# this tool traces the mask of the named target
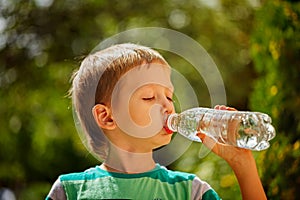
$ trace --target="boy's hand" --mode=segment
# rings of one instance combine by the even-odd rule
[[[243,200],[250,200],[255,199],[260,200],[260,199],[264,200],[267,199],[262,185],[258,174],[255,161],[251,151],[252,150],[239,148],[231,145],[228,145],[216,142],[216,141],[202,133],[198,133],[198,137],[203,141],[201,142],[210,149],[216,154],[225,160],[226,160],[233,170],[238,180],[240,187],[242,195]],[[228,110],[235,111],[236,109],[229,107],[223,106],[215,106],[215,109],[224,110]],[[234,136],[235,132],[230,132],[230,126],[228,134]],[[255,188],[255,190],[252,189]]]
[[[206,135],[202,133],[198,133],[198,137],[201,139],[203,144],[210,149],[216,154],[225,160],[231,165],[233,165],[237,162],[241,162],[241,158],[245,162],[246,160],[243,159],[251,159],[252,155],[251,150],[239,148],[234,146],[220,143],[217,142],[213,139]],[[231,107],[229,107],[222,105],[218,105],[214,107],[214,109],[223,110],[236,111],[236,109]],[[231,140],[231,141],[235,140],[234,134],[236,134],[234,132],[230,132],[230,130],[235,130],[230,128],[230,123],[229,125],[228,131],[229,140]],[[236,124],[232,124],[233,127]]]

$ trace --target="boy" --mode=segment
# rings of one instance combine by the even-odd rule
[[[62,175],[54,184],[47,198],[55,200],[68,199],[220,199],[216,192],[211,188],[209,184],[192,174],[168,170],[155,162],[152,157],[153,150],[169,143],[173,134],[164,126],[164,121],[167,115],[175,112],[172,100],[173,88],[170,78],[171,71],[169,66],[159,53],[149,48],[132,44],[119,44],[93,54],[84,59],[79,70],[74,77],[71,91],[76,114],[82,129],[94,154],[104,161],[101,165],[89,169],[84,172]],[[215,144],[214,140],[200,133],[198,135],[205,145],[212,149],[212,151],[227,161],[235,173],[239,183],[243,199],[266,199],[251,151],[221,144]],[[216,106],[215,109],[220,109],[235,110],[224,106]]]

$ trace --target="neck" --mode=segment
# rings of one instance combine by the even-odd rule
[[[152,156],[152,152],[140,153],[137,152],[124,150],[116,146],[111,143],[108,155],[101,167],[106,170],[108,171],[124,173],[129,173],[129,174],[146,172],[155,168],[155,161],[154,161]]]

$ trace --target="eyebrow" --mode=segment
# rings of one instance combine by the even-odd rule
[[[174,86],[172,85],[168,86],[167,88],[173,92],[174,92]]]
[[[149,87],[150,86],[151,88],[151,85],[159,85],[173,92],[174,92],[174,87],[171,83],[171,85],[166,85],[158,83],[148,83],[150,84],[146,84],[141,87]]]
[[[172,92],[174,92],[174,87],[171,83],[171,85],[166,85],[158,84],[161,85]]]
[[[142,87],[147,91],[145,92],[149,92],[146,90],[152,90],[152,87],[150,86],[155,85],[159,85],[163,87],[165,91],[166,89],[167,91],[172,93],[173,95],[174,91],[174,87],[171,85],[165,85],[154,83],[150,83],[145,85],[144,85],[138,88],[139,89],[143,88]],[[146,91],[141,91],[138,93],[142,94]]]

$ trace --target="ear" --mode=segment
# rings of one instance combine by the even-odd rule
[[[102,104],[98,104],[94,106],[92,110],[94,118],[98,125],[100,127],[107,130],[112,130],[116,128],[116,124],[111,114],[111,110],[106,106]]]

